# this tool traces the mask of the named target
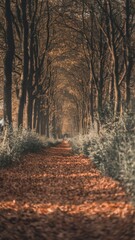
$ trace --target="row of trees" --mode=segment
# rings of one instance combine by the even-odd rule
[[[69,0],[54,1],[48,0],[45,1],[41,0],[1,0],[1,6],[0,42],[1,56],[0,62],[4,75],[1,73],[1,81],[4,87],[4,118],[6,123],[12,125],[13,115],[13,105],[16,109],[18,127],[23,125],[40,133],[49,136],[50,131],[55,137],[59,131],[59,137],[62,133],[60,129],[64,129],[63,125],[66,118],[70,123],[68,127],[74,129],[75,134],[79,132],[83,133],[87,133],[92,125],[93,127],[96,120],[98,126],[106,121],[110,115],[115,120],[127,109],[133,110],[133,102],[135,94],[134,73],[134,45],[135,39],[134,28],[135,20],[134,18],[135,8],[133,0],[95,0],[77,0],[73,1]]]
[[[56,74],[52,64],[52,60],[49,55],[54,36],[54,27],[53,6],[50,0],[43,1],[37,0],[34,1],[30,0],[18,0],[14,1],[10,0],[6,0],[1,2],[1,40],[1,48],[3,55],[3,69],[4,69],[2,78],[4,78],[4,119],[7,124],[12,125],[13,105],[15,105],[16,110],[18,127],[23,126],[37,130],[37,132],[44,133],[49,137],[49,119],[53,118],[54,111],[53,86],[53,82]],[[50,108],[52,112],[49,114]]]
[[[92,125],[94,125],[95,119],[98,123],[98,126],[106,121],[110,115],[115,121],[126,109],[134,111],[135,88],[134,77],[135,72],[134,68],[134,50],[135,34],[134,30],[135,18],[135,8],[134,1],[130,0],[114,1],[108,0],[99,0],[95,1],[81,0],[76,1],[72,2],[63,1],[63,5],[67,6],[65,11],[62,15],[61,13],[63,25],[77,33],[76,42],[78,46],[76,54],[82,54],[77,64],[73,66],[70,70],[76,80],[76,86],[80,85],[80,90],[77,94],[82,93],[82,101],[80,105],[80,125],[79,132],[87,133]]]

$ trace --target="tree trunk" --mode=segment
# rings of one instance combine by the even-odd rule
[[[113,71],[114,87],[114,118],[115,118],[119,117],[120,113],[121,105],[121,93],[119,83],[119,63],[117,53],[116,41],[116,37],[114,23],[112,9],[111,3],[109,0],[109,8],[110,20],[111,36],[111,41],[112,53],[113,67]]]
[[[38,99],[37,102],[37,118],[36,131],[38,133],[40,133],[41,125],[41,116],[40,112],[41,114],[40,109],[40,99]]]
[[[23,61],[23,75],[22,86],[22,90],[20,100],[19,106],[18,119],[18,127],[23,125],[23,119],[24,107],[26,103],[27,84],[28,78],[28,66],[29,62],[28,45],[28,29],[27,12],[27,0],[22,0],[21,4],[22,8],[22,12],[23,26],[23,54],[24,52]]]
[[[48,103],[47,116],[46,120],[47,134],[48,139],[50,137],[49,126],[49,105]]]
[[[130,105],[131,95],[131,90],[130,88],[131,76],[133,65],[133,61],[131,43],[131,38],[130,29],[131,27],[130,22],[131,8],[130,4],[130,0],[126,0],[126,7],[125,5],[126,13],[126,64],[127,68],[126,79],[126,101],[127,107],[128,109]]]
[[[5,74],[4,81],[4,120],[6,124],[11,125],[12,125],[12,74],[13,68],[12,70],[14,56],[15,52],[14,38],[13,33],[12,19],[11,6],[10,0],[6,0],[5,3],[5,9],[6,27],[6,40],[7,48],[4,63],[4,76]]]
[[[43,112],[41,112],[41,135],[45,135],[45,117]]]
[[[100,61],[99,66],[100,64],[99,75],[99,79],[98,94],[98,107],[99,121],[102,122],[103,118],[103,105],[102,107],[103,103],[103,91],[104,79],[103,74],[104,76],[104,66],[103,62],[104,48],[103,33],[101,29],[100,31],[100,41],[99,45],[100,53]]]
[[[33,38],[34,26],[32,22],[31,30],[30,51],[30,71],[29,75],[28,88],[28,98],[27,113],[27,124],[28,128],[32,129],[32,121],[33,105],[33,92],[32,87],[34,72],[34,57],[33,53],[34,45],[34,40]]]
[[[37,117],[37,99],[35,99],[34,104],[34,110],[33,123],[33,129],[36,129]]]
[[[90,106],[91,120],[91,124],[93,128],[94,125],[94,102],[93,89],[93,83],[94,85],[93,81],[91,81],[91,85],[90,96]]]
[[[119,80],[118,67],[118,61],[116,55],[114,58],[114,72],[113,70],[114,76],[114,117],[117,117],[115,118],[119,117],[120,113],[121,105],[121,93],[120,88],[118,84]]]
[[[30,129],[32,129],[32,125],[33,113],[33,100],[31,92],[30,94],[28,90],[28,98],[27,113],[27,127]]]
[[[37,8],[36,6],[38,1],[37,0],[35,1],[30,1],[29,3],[29,7],[30,25],[30,41],[29,46],[30,44],[29,58],[30,64],[29,69],[29,73],[28,88],[28,97],[27,114],[27,124],[28,128],[32,129],[33,111],[33,80],[35,80],[34,77],[34,71],[36,68],[36,66],[34,70],[34,57],[34,55],[37,59],[38,57],[35,52],[35,48],[37,43],[37,41],[35,41],[35,35],[37,34],[37,30],[35,26],[36,22],[36,18]]]

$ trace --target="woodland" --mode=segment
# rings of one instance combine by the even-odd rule
[[[44,1],[38,0],[33,1],[31,0],[1,0],[0,7],[0,59],[1,111],[4,110],[4,118],[6,124],[24,127],[35,130],[42,135],[60,137],[64,133],[74,136],[80,133],[85,134],[89,132],[90,128],[97,124],[97,130],[100,131],[99,127],[111,120],[116,121],[125,112],[133,112],[135,108],[134,104],[135,98],[135,84],[134,77],[135,73],[134,62],[134,47],[135,39],[134,26],[135,22],[134,17],[134,0],[116,0],[112,1],[106,0],[78,0],[72,1],[68,0],[54,1],[48,0]]]
[[[135,0],[0,0],[0,240],[13,240],[17,239],[40,240],[91,240],[97,239],[102,240],[135,240],[135,101]]]

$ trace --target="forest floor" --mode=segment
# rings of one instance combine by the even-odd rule
[[[118,182],[108,177],[104,177],[93,165],[89,159],[81,155],[74,155],[68,143],[64,142],[55,147],[46,149],[40,153],[34,154],[28,154],[19,165],[5,169],[0,169],[0,240],[57,240],[92,240],[96,239],[101,240],[135,240],[135,208],[128,202],[128,198]]]

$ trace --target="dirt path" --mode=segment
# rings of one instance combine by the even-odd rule
[[[103,176],[94,168],[88,159],[82,156],[74,156],[68,144],[64,142],[57,147],[45,150],[40,154],[29,154],[21,164],[13,168],[0,170],[0,240],[17,240],[21,239],[28,240],[92,240],[96,239],[101,240],[135,240],[135,210],[127,203],[127,199],[119,184],[111,179]]]

